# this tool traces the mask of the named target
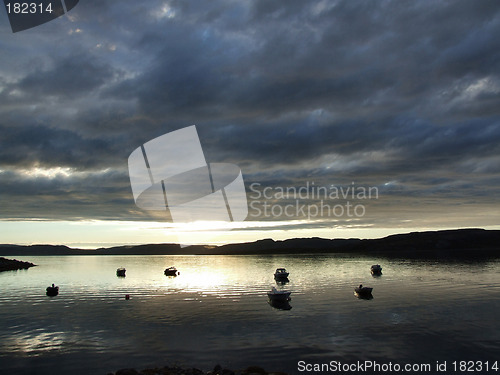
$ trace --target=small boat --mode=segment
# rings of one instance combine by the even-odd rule
[[[166,269],[165,268],[164,274],[167,276],[176,276],[180,274],[180,272],[173,266]]]
[[[125,277],[126,269],[122,267],[123,268],[118,268],[116,271],[116,275],[120,277]]]
[[[360,286],[355,288],[355,294],[361,297],[368,297],[372,296],[372,292],[373,288],[369,287],[363,287],[362,284]]]
[[[275,281],[277,285],[282,286],[283,286],[290,282],[291,281],[287,278],[275,278]]]
[[[56,296],[58,295],[59,287],[52,284],[52,286],[47,287],[46,290],[46,295],[49,296]]]
[[[371,266],[371,271],[372,275],[381,275],[382,273],[382,267],[378,264]]]
[[[277,268],[274,274],[274,278],[277,280],[283,280],[288,278],[289,274],[289,272],[287,272],[285,268]]]
[[[289,291],[282,290],[278,290],[274,287],[272,287],[271,291],[267,292],[268,298],[273,302],[279,302],[277,301],[285,302],[291,300],[290,296],[291,292]]]

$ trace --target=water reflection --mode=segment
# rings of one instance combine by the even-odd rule
[[[44,352],[59,350],[61,349],[65,341],[65,333],[60,331],[48,332],[44,332],[40,330],[35,331],[35,332],[17,335],[7,339],[4,345],[8,345],[12,349],[18,352],[25,353],[36,353],[36,355],[40,355]]]

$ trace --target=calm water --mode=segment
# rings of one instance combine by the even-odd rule
[[[177,364],[210,370],[216,363],[236,370],[257,364],[269,370],[300,374],[298,363],[311,364],[337,361],[347,364],[368,360],[381,364],[421,364],[447,361],[447,373],[453,373],[452,362],[466,360],[500,362],[500,260],[460,263],[394,260],[324,255],[309,256],[105,256],[17,257],[40,265],[25,271],[0,273],[0,366],[5,374],[104,374],[125,367],[141,368]],[[266,293],[274,284],[273,273],[277,267],[286,267],[290,274],[290,282],[283,287],[292,291],[291,310],[279,310],[269,305]],[[374,288],[372,300],[360,300],[353,295],[353,288],[361,283]],[[45,288],[53,282],[60,286],[60,294],[54,298],[45,296]],[[177,277],[165,277],[162,270],[174,264],[182,273]],[[383,264],[382,277],[372,277],[369,270],[373,263]],[[116,278],[115,270],[123,265],[127,270],[126,278]]]

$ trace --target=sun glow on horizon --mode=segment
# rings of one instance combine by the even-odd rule
[[[308,238],[312,237],[329,238],[379,238],[393,234],[456,228],[432,226],[411,227],[408,222],[399,227],[336,226],[324,227],[304,226],[304,222],[297,221],[283,222],[249,222],[236,223],[218,228],[204,222],[190,228],[187,224],[180,224],[157,222],[117,221],[92,220],[72,221],[7,221],[3,220],[2,224],[5,229],[1,243],[23,245],[41,244],[64,245],[71,247],[86,249],[95,249],[101,247],[163,243],[178,243],[177,238],[179,231],[184,230],[192,236],[192,244],[219,245],[234,243],[251,242],[264,239],[283,240],[294,238]],[[208,233],[212,239],[210,243],[199,241]],[[485,229],[500,229],[500,225],[481,226]]]

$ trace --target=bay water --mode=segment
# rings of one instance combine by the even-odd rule
[[[211,370],[216,363],[236,371],[256,364],[270,371],[283,371],[290,374],[323,373],[389,372],[389,366],[408,366],[416,373],[471,373],[500,373],[500,259],[450,261],[395,259],[345,255],[309,254],[305,255],[191,256],[44,256],[15,257],[38,265],[27,270],[0,272],[0,366],[5,374],[105,374],[127,367],[143,368],[176,365]],[[276,308],[268,303],[267,291],[273,287],[292,291],[288,309]],[[359,299],[354,294],[354,287],[360,284],[373,287],[373,299]],[[275,268],[285,267],[290,272],[289,283],[277,284],[273,277]],[[53,283],[60,287],[59,296],[45,296],[45,288]],[[372,277],[369,266],[378,263],[384,268],[382,276]],[[163,270],[174,265],[181,273],[176,277],[166,277]],[[119,266],[127,268],[125,279],[115,276]]]

